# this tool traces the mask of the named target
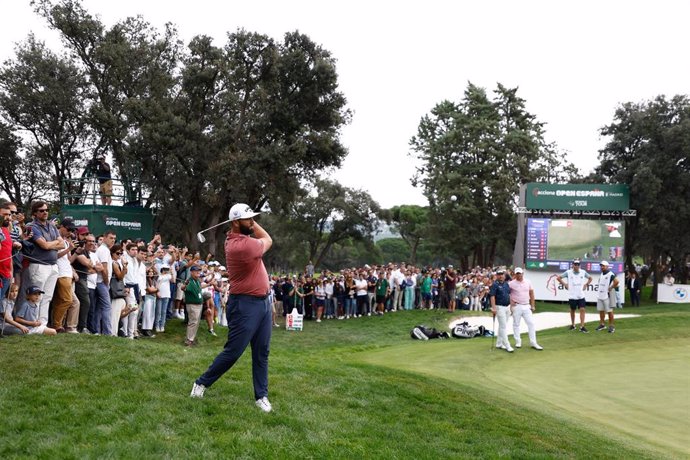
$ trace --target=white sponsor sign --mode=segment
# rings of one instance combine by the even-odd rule
[[[524,278],[528,280],[532,283],[535,293],[536,300],[559,301],[569,301],[568,290],[559,283],[556,279],[564,272],[555,272],[535,271],[525,270]],[[597,281],[599,277],[599,273],[591,273],[592,281],[585,291],[585,298],[587,303],[596,303],[597,299]],[[616,275],[619,282],[618,290],[622,304],[624,303],[625,279],[623,272]]]
[[[690,303],[690,285],[676,284],[670,285],[662,284],[658,284],[657,303]]]

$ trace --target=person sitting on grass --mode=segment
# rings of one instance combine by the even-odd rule
[[[56,335],[57,334],[56,330],[48,327],[41,322],[38,317],[41,297],[44,291],[34,285],[26,289],[26,300],[15,312],[14,317],[14,321],[28,328],[28,334]]]
[[[0,323],[1,335],[14,335],[29,334],[29,328],[15,321],[12,315],[13,308],[19,291],[18,285],[14,284],[10,286],[7,298],[0,301]]]

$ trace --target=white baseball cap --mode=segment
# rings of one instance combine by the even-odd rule
[[[258,212],[254,212],[247,204],[241,203],[237,203],[230,209],[229,214],[229,220],[233,221],[241,219],[247,219],[252,218],[259,214]]]
[[[518,268],[515,268],[514,272],[515,274],[524,273],[523,269],[520,267],[516,267]]]
[[[602,261],[601,260],[600,265],[605,266],[609,266],[609,263],[606,261]]]

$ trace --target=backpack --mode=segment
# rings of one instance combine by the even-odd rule
[[[446,332],[441,332],[433,328],[428,328],[423,325],[419,325],[411,330],[410,334],[412,339],[421,340],[437,339],[442,339],[449,338],[449,334]]]
[[[477,336],[484,336],[486,331],[484,326],[471,326],[465,321],[454,326],[451,332],[452,336],[456,338],[460,338],[464,339],[473,338]]]

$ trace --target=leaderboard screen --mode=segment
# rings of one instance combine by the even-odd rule
[[[571,262],[574,258],[580,258],[582,262],[581,267],[586,271],[596,273],[601,271],[599,262],[606,259],[615,273],[622,273],[624,265],[625,222],[620,221],[544,218],[528,218],[526,236],[526,268],[534,270],[557,271],[564,271],[570,268]]]

